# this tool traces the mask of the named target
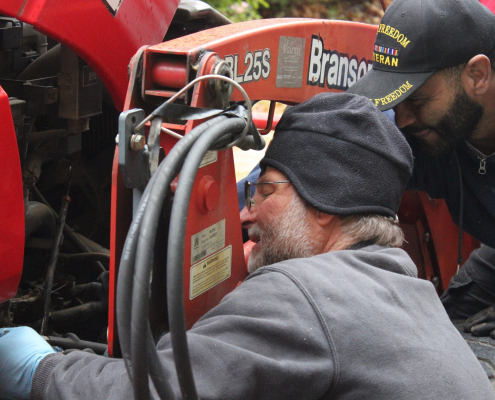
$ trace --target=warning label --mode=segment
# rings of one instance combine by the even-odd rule
[[[231,276],[231,260],[232,246],[229,246],[224,249],[216,253],[210,257],[192,266],[190,272],[190,293],[189,298],[192,299],[205,292]]]
[[[305,38],[296,37],[280,36],[279,47],[276,82],[276,87],[295,88],[302,88],[304,62],[305,46]]]
[[[213,163],[217,161],[218,155],[217,157],[218,153],[217,151],[207,151],[201,163],[200,164],[200,168]]]
[[[225,219],[207,228],[191,237],[191,264],[195,263],[203,258],[212,254],[225,246]]]

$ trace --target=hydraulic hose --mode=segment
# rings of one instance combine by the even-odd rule
[[[159,182],[157,178],[150,193],[147,207],[144,213],[138,240],[132,296],[131,349],[131,356],[134,382],[139,389],[141,396],[146,395],[144,385],[148,386],[146,374],[148,363],[146,348],[146,333],[139,327],[149,326],[148,318],[149,300],[149,285],[153,262],[153,252],[160,213],[163,207],[165,196],[171,182],[178,173],[178,167],[167,182]],[[228,119],[222,116],[213,119],[199,126],[190,140],[196,140],[196,135],[205,135],[208,129],[212,129]],[[179,149],[181,156],[180,162],[177,167],[181,166],[186,154]],[[175,157],[172,152],[166,157],[173,161]],[[179,143],[194,132],[190,131]],[[148,347],[152,352],[156,352],[155,348]],[[134,378],[139,374],[140,379]]]
[[[142,399],[149,398],[148,370],[140,371],[144,374],[136,374],[134,369],[131,366],[131,339],[132,335],[131,328],[132,295],[133,289],[134,263],[138,237],[143,213],[147,205],[150,192],[158,176],[166,170],[165,166],[166,162],[170,164],[168,160],[172,161],[172,157],[167,157],[152,177],[143,195],[136,214],[131,225],[124,247],[123,256],[120,265],[117,288],[117,306],[116,311],[119,336],[122,352],[127,372],[132,382],[135,398]],[[175,397],[172,390],[166,381],[162,387],[162,380],[154,373],[156,369],[156,363],[151,363],[152,368],[151,375],[160,398],[163,399],[167,398],[174,399]],[[174,156],[174,161],[180,164],[184,158],[179,155]],[[149,341],[148,329],[149,323],[145,324],[146,337],[145,344]],[[185,150],[187,151],[193,143],[193,136],[191,136]],[[164,178],[170,183],[173,180],[174,174],[170,174]],[[145,357],[150,349],[146,349]],[[141,327],[135,327],[136,331]],[[157,379],[153,379],[154,375]],[[142,386],[146,386],[145,390]]]
[[[167,256],[167,295],[169,322],[174,358],[181,391],[184,399],[193,400],[198,399],[191,366],[187,342],[184,299],[183,268],[186,225],[188,211],[192,189],[200,164],[206,152],[213,147],[214,143],[221,139],[227,134],[241,133],[247,124],[244,119],[236,118],[225,121],[206,132],[198,139],[188,155],[181,172],[172,207],[169,231],[169,238]]]
[[[165,195],[178,171],[187,153],[197,138],[210,126],[227,118],[222,116],[201,125],[191,131],[175,145],[152,177],[144,192],[139,206],[128,233],[125,244],[119,271],[117,290],[117,307],[116,312],[119,335],[123,356],[128,374],[133,383],[136,398],[146,398],[139,395],[144,392],[149,394],[149,390],[141,389],[144,384],[148,389],[147,367],[144,371],[145,377],[137,371],[138,378],[136,379],[136,369],[133,360],[131,369],[131,340],[137,340],[142,337],[142,326],[148,327],[143,343],[148,343],[142,354],[146,355],[152,347],[151,365],[152,369],[151,373],[153,381],[160,397],[174,399],[175,397],[167,381],[164,389],[160,383],[160,379],[165,375],[155,373],[157,368],[161,369],[161,365],[158,361],[147,318],[147,311],[144,315],[146,321],[144,325],[131,325],[131,318],[133,294],[134,265],[138,240],[142,232],[146,233],[151,227],[142,223],[143,214],[147,209],[156,211],[156,221],[158,220]],[[147,310],[148,296],[138,301],[144,301]],[[145,286],[148,291],[149,278]]]
[[[144,334],[151,338],[151,334],[133,328],[138,327],[149,326],[148,318],[149,300],[149,283],[153,265],[152,260],[159,217],[161,212],[166,191],[162,192],[151,201],[152,196],[150,192],[150,201],[144,213],[141,225],[141,229],[136,252],[136,259],[134,281],[132,296],[132,317],[131,330],[132,334],[131,349],[131,355],[133,374],[133,378],[138,374],[142,375],[140,379],[132,379],[135,384],[141,386],[139,390],[140,396],[146,395],[147,376],[142,372],[147,370],[148,361],[146,357],[146,338]],[[181,289],[178,301],[183,305],[180,310],[169,306],[169,318],[175,362],[182,394],[184,399],[197,399],[192,371],[190,364],[185,331],[183,296],[183,292]],[[216,118],[204,124],[208,130],[203,132],[191,151],[200,155],[195,168],[189,192],[189,196],[199,164],[213,142],[227,134],[231,137],[236,133],[240,133],[245,126],[245,121],[239,118],[222,120],[223,119]],[[183,328],[181,322],[173,323],[170,316],[170,310],[176,310],[176,315],[181,317]],[[202,144],[200,150],[192,151],[198,147],[198,142],[204,142],[204,137],[212,137],[209,141]],[[148,345],[148,350],[158,358],[155,348]],[[183,169],[179,182],[187,178],[188,174],[184,175]],[[163,186],[154,181],[154,186],[163,190]],[[182,282],[182,261],[179,274]],[[174,335],[174,331],[184,333]],[[177,298],[177,294],[173,294],[173,298]],[[181,223],[186,223],[185,218]],[[186,216],[188,208],[186,204]],[[179,326],[174,330],[173,326]]]

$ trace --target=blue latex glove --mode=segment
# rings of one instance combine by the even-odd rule
[[[51,346],[35,331],[31,328],[27,327],[20,327],[16,328],[4,328],[0,329],[0,399],[29,399],[33,376],[38,365],[42,358],[49,354],[54,352]]]

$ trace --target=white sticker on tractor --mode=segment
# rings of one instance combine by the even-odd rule
[[[205,292],[231,276],[231,263],[232,246],[229,246],[224,249],[216,253],[210,257],[192,266],[190,272],[190,291],[189,296],[190,300]]]
[[[306,39],[298,37],[281,36],[279,40],[279,47],[277,68],[276,85],[277,88],[302,88],[304,63],[305,47]]]
[[[207,151],[199,167],[200,168],[213,163],[217,161],[218,157],[218,152],[216,151]]]
[[[113,16],[115,16],[121,5],[123,1],[124,0],[102,0],[105,5],[110,12],[111,12]]]
[[[191,237],[191,264],[195,263],[203,258],[212,254],[225,246],[225,219],[207,228]]]

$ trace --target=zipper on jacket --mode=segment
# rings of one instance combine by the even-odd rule
[[[479,161],[480,159],[480,164],[479,168],[478,173],[482,175],[486,174],[486,157],[478,157]]]
[[[480,161],[480,169],[478,170],[478,174],[483,175],[487,174],[486,173],[486,158],[478,157],[478,158]]]
[[[486,174],[486,159],[494,155],[495,155],[495,153],[491,154],[493,155],[488,156],[484,154],[468,142],[467,141],[465,142],[467,146],[474,154],[478,159],[480,163],[479,166],[478,172],[481,176]]]

